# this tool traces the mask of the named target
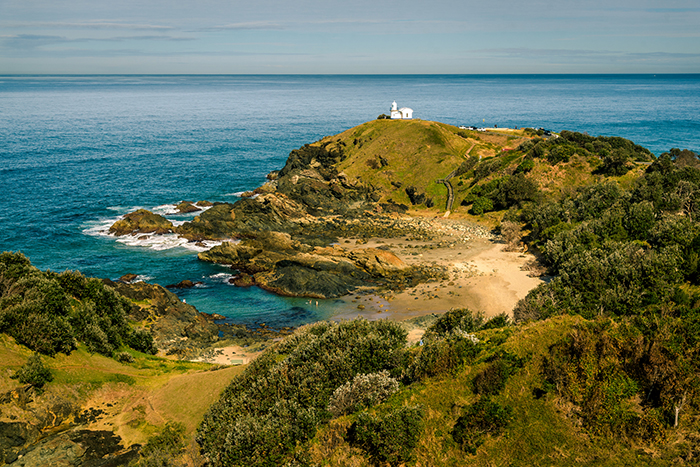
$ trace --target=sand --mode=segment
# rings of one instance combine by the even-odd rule
[[[544,281],[539,277],[530,277],[523,267],[535,257],[529,253],[503,251],[506,245],[496,240],[476,239],[463,243],[447,237],[435,241],[426,242],[397,239],[372,239],[363,245],[357,245],[353,240],[341,239],[342,246],[349,249],[367,247],[387,247],[407,264],[427,263],[447,267],[450,279],[422,284],[397,293],[379,295],[362,292],[342,299],[349,304],[348,311],[337,316],[336,319],[351,319],[360,315],[370,320],[386,318],[400,320],[433,313],[442,313],[454,308],[467,308],[484,313],[487,318],[503,313],[512,316],[512,311],[518,301],[526,296],[529,291]]]

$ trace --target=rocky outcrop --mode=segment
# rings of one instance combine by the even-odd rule
[[[124,218],[116,222],[110,227],[109,232],[118,236],[133,234],[144,233],[164,234],[173,232],[173,224],[161,215],[156,214],[144,209],[140,209],[124,216]]]
[[[207,239],[221,239],[230,238],[236,235],[237,231],[235,220],[236,216],[233,205],[228,203],[215,203],[211,208],[194,218],[191,222],[187,222],[176,229],[178,234],[192,241],[199,241]]]
[[[167,353],[176,349],[180,352],[195,351],[210,345],[218,340],[219,328],[215,322],[215,317],[197,311],[195,307],[182,302],[176,295],[159,285],[140,282],[130,284],[108,281],[104,282],[113,287],[120,293],[138,304],[134,304],[129,314],[130,319],[149,324],[157,348]]]
[[[28,467],[41,466],[84,466],[88,467],[125,466],[138,458],[140,445],[123,446],[121,438],[110,431],[98,431],[85,429],[86,424],[91,420],[86,419],[73,393],[52,392],[48,394],[42,394],[29,384],[0,395],[0,412],[5,420],[0,420],[0,464]]]
[[[427,207],[435,206],[433,200],[424,193],[414,186],[410,186],[405,189],[405,191],[412,205],[418,205],[423,204]]]
[[[201,211],[201,208],[189,201],[182,201],[182,202],[176,205],[176,210],[180,213],[189,213]]]
[[[191,288],[197,285],[201,285],[203,283],[200,281],[196,282],[190,281],[192,280],[185,279],[176,284],[174,284],[166,285],[166,288],[171,289],[186,289]]]
[[[255,238],[245,239],[238,243],[227,242],[199,255],[202,260],[228,265],[250,276],[247,282],[282,295],[321,298],[338,297],[347,294],[361,286],[373,286],[380,282],[397,282],[412,274],[413,270],[391,252],[372,248],[360,249],[349,251],[338,246],[316,247],[294,240],[291,235],[279,232],[265,232]]]

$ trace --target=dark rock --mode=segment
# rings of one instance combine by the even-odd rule
[[[129,283],[133,281],[137,278],[137,274],[127,273],[129,274],[125,274],[118,279],[120,282]]]
[[[242,273],[235,276],[230,281],[235,285],[239,287],[249,287],[255,285],[254,277],[246,273]]]
[[[406,187],[405,192],[407,194],[412,205],[416,205],[423,204],[426,199],[425,193],[421,193],[415,186]]]
[[[183,201],[177,205],[176,206],[176,210],[180,213],[189,213],[194,212],[201,211],[201,208],[195,206],[192,202],[188,201]]]
[[[213,206],[213,203],[209,201],[203,200],[196,202],[197,207],[198,206],[201,207],[208,207]]]
[[[124,218],[116,222],[110,227],[109,232],[118,236],[141,233],[148,233],[163,234],[173,232],[173,224],[164,217],[144,209],[141,209],[123,216]]]
[[[377,249],[360,249],[349,252],[339,247],[313,247],[293,239],[290,235],[278,232],[264,232],[256,238],[245,239],[236,244],[226,242],[206,252],[200,253],[199,258],[206,261],[230,265],[243,273],[232,279],[233,283],[240,286],[255,285],[281,295],[320,298],[340,297],[361,286],[369,286],[377,279],[403,275],[411,269],[391,252]]]
[[[167,285],[166,288],[185,289],[194,287],[194,286],[202,284],[202,281],[194,282],[191,281],[186,279],[176,284]]]
[[[121,444],[121,438],[110,431],[77,430],[51,435],[22,451],[22,456],[17,458],[12,465],[20,467],[78,465],[84,467],[110,467],[125,466],[139,458],[140,445],[133,445],[126,448]]]
[[[153,322],[150,329],[158,349],[166,351],[171,348],[184,346],[190,350],[205,347],[218,340],[219,329],[211,316],[197,311],[195,307],[182,302],[176,295],[159,285],[142,282],[128,284],[105,281],[120,293],[133,301],[140,302],[129,313],[129,318],[136,321],[143,321],[147,320]]]
[[[235,221],[236,217],[232,204],[224,203],[215,203],[211,208],[194,218],[192,222],[187,222],[175,229],[178,234],[192,241],[201,241],[207,239],[219,239],[230,238],[236,235],[238,229]]]

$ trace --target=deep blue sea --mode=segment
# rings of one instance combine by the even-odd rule
[[[78,269],[86,275],[116,279],[126,273],[137,273],[147,280],[165,285],[187,279],[204,282],[200,287],[176,292],[201,311],[225,315],[233,322],[251,324],[264,322],[272,326],[295,325],[331,317],[339,307],[331,300],[312,307],[304,300],[277,297],[257,289],[240,289],[228,284],[229,269],[197,261],[196,251],[172,239],[128,243],[105,234],[106,228],[120,216],[141,207],[168,214],[171,219],[183,221],[189,217],[170,215],[173,203],[183,200],[236,201],[240,192],[260,186],[268,172],[282,167],[290,150],[388,113],[392,101],[414,109],[414,117],[459,125],[538,127],[628,138],[658,154],[675,147],[700,152],[700,75],[478,75],[468,76],[0,76],[0,251],[23,251],[38,268],[58,271]]]

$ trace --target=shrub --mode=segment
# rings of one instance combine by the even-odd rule
[[[467,308],[462,308],[458,309],[452,309],[440,315],[436,321],[427,329],[422,340],[427,341],[437,338],[445,338],[457,334],[461,336],[464,333],[471,333],[481,329],[484,323],[484,318],[482,313],[474,312]]]
[[[461,366],[474,360],[480,351],[477,339],[473,336],[464,337],[455,335],[448,338],[435,339],[427,341],[425,345],[421,347],[419,352],[407,370],[406,375],[408,381],[417,381],[424,378],[453,372],[459,369]]]
[[[220,398],[209,410],[197,431],[197,441],[211,466],[254,466],[281,465],[304,451],[306,442],[315,435],[316,427],[329,419],[331,415],[327,410],[334,391],[360,374],[380,373],[384,370],[395,377],[403,373],[406,363],[406,331],[397,323],[382,320],[373,322],[358,319],[340,323],[321,322],[303,327],[256,359],[239,378],[235,379],[223,392]]]
[[[36,352],[28,359],[27,363],[14,373],[11,377],[13,379],[18,379],[19,382],[23,384],[30,384],[38,388],[42,388],[47,383],[53,381],[53,376],[48,368],[44,367],[40,355]]]
[[[384,371],[377,373],[356,375],[352,381],[346,383],[335,390],[330,399],[328,410],[335,416],[339,416],[355,412],[361,408],[367,408],[382,402],[399,389],[399,384],[397,380],[390,377],[388,371]]]
[[[422,408],[404,406],[384,416],[376,416],[365,412],[359,413],[357,420],[348,428],[347,439],[352,446],[360,448],[368,454],[373,464],[387,463],[392,466],[397,466],[413,459],[413,450],[417,445],[423,426],[423,413]]]
[[[473,380],[472,383],[474,393],[485,395],[494,395],[498,393],[504,388],[511,370],[507,362],[499,358],[492,362],[483,370],[476,375]]]
[[[506,427],[512,418],[512,408],[509,406],[503,406],[486,398],[482,397],[479,401],[467,407],[462,415],[457,421],[452,431],[453,439],[461,446],[464,451],[475,454],[477,449],[485,440],[486,435],[496,436]]]
[[[141,352],[153,355],[157,354],[157,348],[155,345],[152,334],[146,329],[135,329],[130,332],[127,344],[132,348]]]
[[[168,467],[173,466],[173,458],[181,454],[184,449],[185,444],[184,439],[185,427],[182,423],[176,422],[168,422],[160,433],[150,437],[140,452],[141,457],[138,462],[138,466],[143,467]]]
[[[482,325],[480,329],[484,330],[489,329],[494,329],[506,327],[512,324],[509,316],[504,312],[495,316],[487,321]]]
[[[493,210],[493,205],[492,201],[488,198],[484,197],[479,197],[474,201],[471,210],[470,208],[470,213],[474,215],[481,215],[486,212]]]
[[[516,174],[523,173],[528,173],[534,168],[535,164],[533,159],[529,158],[525,158],[518,166],[516,169],[514,173]]]
[[[114,355],[115,360],[116,360],[121,363],[125,364],[129,363],[133,363],[135,360],[133,356],[127,352],[119,352]]]

